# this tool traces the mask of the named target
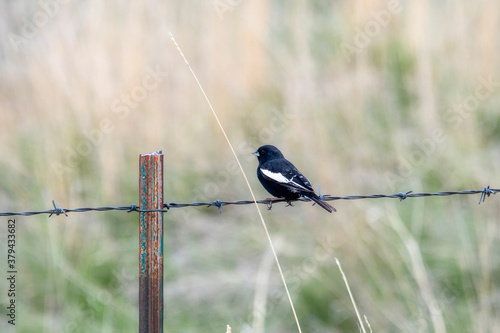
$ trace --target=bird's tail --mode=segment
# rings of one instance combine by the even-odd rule
[[[313,194],[308,194],[307,197],[329,212],[331,213],[337,211],[334,207],[330,205],[325,201],[315,194],[311,193]]]

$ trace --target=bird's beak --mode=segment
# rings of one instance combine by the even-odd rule
[[[257,151],[253,152],[252,154],[258,157],[260,156],[259,152]]]

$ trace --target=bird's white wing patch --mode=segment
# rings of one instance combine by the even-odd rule
[[[292,179],[289,179],[282,174],[281,173],[277,173],[271,172],[272,171],[266,169],[260,168],[261,171],[265,176],[274,181],[281,184],[290,186],[295,188],[304,190],[310,192],[311,190],[305,187],[304,186],[293,181],[293,176]]]
[[[261,168],[262,169],[260,169],[265,176],[277,182],[286,184],[290,182],[290,180],[285,177],[282,173],[274,173],[269,170]]]

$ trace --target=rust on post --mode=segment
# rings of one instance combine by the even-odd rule
[[[139,239],[139,332],[163,332],[163,213],[159,212],[140,212]],[[140,155],[139,196],[140,210],[163,209],[163,155],[161,151]]]

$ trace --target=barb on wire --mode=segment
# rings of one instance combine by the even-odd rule
[[[409,196],[407,195],[411,193],[414,191],[409,191],[405,192],[400,192],[396,194],[399,196],[400,201],[406,200],[405,199]]]
[[[220,200],[216,200],[212,202],[207,205],[207,207],[214,206],[215,206],[219,208],[219,212],[222,213],[223,205],[224,203]],[[252,202],[253,204],[253,201]]]
[[[56,204],[54,200],[52,200],[52,203],[54,207],[54,212],[49,215],[50,218],[53,214],[60,215],[62,212],[66,217],[68,216],[64,209],[61,208],[58,202]]]
[[[495,193],[499,191],[497,190],[492,190],[491,191],[490,186],[485,186],[481,194],[478,204],[485,201],[486,197],[489,197],[491,193],[492,194],[497,194]]]
[[[133,204],[128,206],[123,206],[115,207],[111,206],[99,207],[88,207],[72,209],[62,209],[59,204],[53,200],[54,209],[41,211],[11,212],[0,212],[0,216],[28,216],[42,214],[57,215],[70,213],[75,212],[104,211],[119,210],[129,212],[138,212],[142,213],[153,212],[168,212],[169,208],[178,208],[204,206],[209,207],[213,206],[218,208],[220,213],[222,213],[223,206],[230,205],[243,205],[254,204],[254,200],[248,200],[226,201],[216,200],[209,202],[173,203],[164,204],[164,209],[155,209],[145,210],[139,209],[137,205]],[[481,190],[451,191],[429,193],[425,192],[421,193],[414,193],[410,191],[393,194],[354,195],[348,196],[334,196],[321,194],[321,189],[318,189],[322,199],[326,201],[339,200],[353,200],[366,199],[389,198],[396,198],[402,201],[408,198],[434,196],[466,195],[481,194],[479,204],[492,194],[496,194],[500,189],[491,189],[490,186],[486,186]],[[268,205],[272,200],[273,204],[277,202],[287,202],[282,198],[266,198],[268,199],[257,200],[257,204],[264,204]],[[300,201],[307,202],[312,200],[305,198],[300,198],[288,201]]]

